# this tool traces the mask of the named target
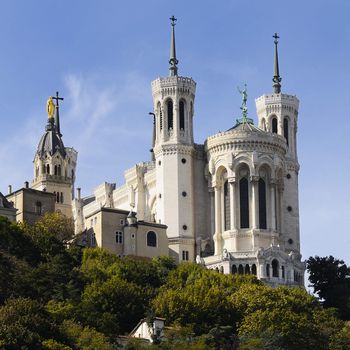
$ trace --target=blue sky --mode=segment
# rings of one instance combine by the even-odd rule
[[[283,92],[297,95],[300,100],[298,139],[300,169],[300,208],[302,251],[304,257],[317,254],[321,256],[332,254],[350,263],[350,186],[349,182],[350,110],[349,97],[350,63],[350,2],[346,0],[272,1],[251,0],[241,1],[217,0],[185,1],[149,0],[145,1],[39,0],[2,0],[0,4],[0,191],[6,193],[8,183],[16,189],[32,179],[34,151],[46,124],[46,99],[57,90],[65,97],[61,110],[61,127],[66,146],[72,146],[79,152],[77,176],[77,184],[86,196],[102,181],[122,183],[124,170],[143,160],[148,160],[152,128],[151,119],[148,114],[152,107],[150,82],[159,76],[167,75],[170,35],[169,17],[174,14],[178,19],[176,30],[179,74],[192,77],[197,83],[195,114],[195,141],[201,144],[208,136],[232,126],[239,113],[240,97],[235,87],[247,83],[249,116],[256,120],[254,98],[272,91],[273,57],[273,32],[280,33],[280,68]]]

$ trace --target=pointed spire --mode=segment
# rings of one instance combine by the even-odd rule
[[[278,41],[279,37],[277,33],[275,33],[273,37],[275,40],[274,39],[275,49],[274,70],[273,82],[274,82],[273,86],[274,90],[274,94],[275,92],[276,94],[281,92],[281,85],[280,83],[282,79],[279,74],[279,70],[278,53]]]
[[[177,76],[178,74],[178,67],[177,69],[178,60],[176,59],[176,55],[175,36],[175,27],[177,19],[173,16],[170,18],[171,22],[172,29],[171,38],[170,56],[169,65],[170,63],[169,72],[169,76]]]

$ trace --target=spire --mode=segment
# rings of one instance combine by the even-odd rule
[[[274,82],[273,86],[274,90],[274,94],[275,92],[276,94],[281,92],[281,85],[280,83],[282,79],[279,74],[279,70],[278,53],[278,41],[279,37],[277,33],[275,33],[273,37],[275,40],[274,39],[275,49],[274,70],[273,82]]]
[[[172,29],[171,38],[170,56],[169,65],[170,63],[169,72],[169,76],[175,76],[179,75],[177,73],[178,68],[177,67],[178,61],[176,58],[175,36],[175,27],[177,19],[173,16],[170,18],[171,22]]]

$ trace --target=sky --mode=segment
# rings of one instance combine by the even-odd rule
[[[296,0],[292,1],[256,0],[203,0],[199,1],[137,0],[62,0],[58,1],[44,0],[0,0],[0,191],[6,194],[9,183],[17,190],[33,177],[33,160],[36,148],[46,124],[46,99],[57,91],[64,97],[60,110],[62,132],[65,146],[73,147],[78,151],[77,186],[82,188],[82,195],[89,195],[97,185],[105,181],[122,185],[124,171],[139,162],[149,160],[152,131],[152,119],[148,114],[152,109],[151,81],[160,76],[167,76],[170,40],[170,16],[175,15],[178,19],[176,29],[176,43],[179,62],[179,75],[191,77],[197,82],[194,123],[195,142],[202,143],[209,136],[233,126],[238,115],[241,99],[236,86],[248,85],[248,115],[257,122],[254,98],[272,92],[273,60],[273,33],[278,32],[280,36],[279,53],[282,92],[297,96],[300,101],[298,133],[300,224],[301,230],[301,250],[303,257],[333,255],[350,264],[350,161],[350,84],[350,2],[346,0]]]

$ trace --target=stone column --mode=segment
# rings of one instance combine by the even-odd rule
[[[215,232],[215,204],[214,189],[213,187],[209,187],[210,205],[210,217],[211,231],[211,235],[213,236]]]
[[[222,224],[221,215],[221,187],[217,185],[216,184],[214,192],[215,198],[215,232],[214,237],[215,251],[215,255],[221,254],[222,249],[221,248],[221,243],[222,239],[221,235],[222,233],[222,229],[221,222]]]
[[[234,178],[230,178],[229,180],[230,200],[230,216],[231,230],[236,230],[237,228],[237,218],[236,197],[236,192],[237,194],[236,187],[236,179]]]
[[[270,194],[271,212],[271,219],[270,217],[271,223],[270,222],[271,229],[272,231],[276,231],[277,227],[276,226],[276,185],[275,180],[272,179],[270,183]]]
[[[252,227],[253,229],[257,229],[258,228],[259,212],[258,193],[258,181],[259,177],[257,176],[251,176],[251,180],[252,198],[252,207],[251,205],[252,211]]]

